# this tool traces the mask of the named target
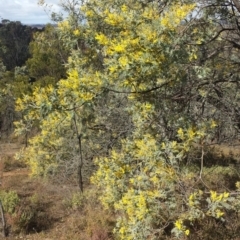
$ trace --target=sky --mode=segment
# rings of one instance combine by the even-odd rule
[[[45,0],[49,7],[48,7],[48,11],[46,12],[43,7],[38,5],[38,0],[0,0],[0,23],[2,19],[7,19],[11,21],[19,21],[23,24],[43,24],[51,22],[50,17],[49,10],[51,5],[51,9],[56,12],[59,12],[60,8],[57,4],[61,1],[57,0]]]

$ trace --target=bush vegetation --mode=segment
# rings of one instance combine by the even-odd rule
[[[2,112],[15,108],[10,122],[14,122],[16,135],[25,137],[26,148],[17,154],[16,158],[23,161],[29,166],[32,176],[51,181],[58,185],[78,186],[79,193],[72,192],[62,203],[65,208],[80,211],[84,217],[78,216],[77,227],[83,231],[79,236],[85,239],[174,239],[235,239],[239,237],[238,215],[240,204],[240,183],[238,162],[233,155],[223,156],[210,147],[217,144],[230,144],[238,141],[240,108],[239,101],[239,25],[240,7],[237,1],[214,0],[208,1],[175,0],[171,1],[96,0],[82,1],[62,1],[63,10],[67,12],[67,19],[62,19],[60,15],[53,13],[54,19],[58,21],[57,28],[47,26],[44,31],[36,33],[30,48],[31,57],[27,60],[25,66],[20,66],[11,72],[1,65],[1,81],[10,83],[1,90],[0,98],[3,104]],[[42,200],[38,194],[26,198],[26,207],[20,206],[16,217],[21,229],[27,229],[41,225],[36,219],[51,219],[50,215],[42,210]],[[27,77],[33,77],[34,81],[26,85]],[[39,1],[40,5],[45,5],[45,1]]]

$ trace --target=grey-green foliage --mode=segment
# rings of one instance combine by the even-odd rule
[[[2,203],[4,210],[4,211],[9,213],[12,214],[15,212],[16,207],[20,201],[20,199],[18,195],[15,191],[7,191],[3,190],[1,191],[0,192],[0,199]]]
[[[188,42],[196,51],[196,60],[190,65],[186,66],[187,79],[171,93],[171,97],[175,100],[176,106],[176,112],[180,111],[180,115],[185,112],[192,122],[196,123],[202,121],[202,119],[216,119],[218,125],[216,133],[212,138],[221,142],[223,141],[228,142],[237,138],[240,132],[240,124],[239,119],[240,115],[239,92],[239,83],[240,77],[238,69],[240,62],[240,56],[239,52],[240,46],[238,43],[240,38],[239,29],[239,20],[240,10],[237,6],[235,1],[217,0],[203,1],[199,0],[197,3],[197,16],[191,20],[191,24],[185,28],[187,34],[183,34],[184,41]]]

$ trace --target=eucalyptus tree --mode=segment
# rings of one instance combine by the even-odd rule
[[[29,26],[23,25],[18,21],[14,22],[6,20],[3,20],[1,24],[0,25],[0,58],[3,62],[7,69],[8,70],[12,70],[17,66],[23,66],[25,62],[29,56],[29,44],[32,38],[32,34],[35,30],[33,29]]]

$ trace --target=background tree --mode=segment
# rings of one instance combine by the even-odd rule
[[[17,120],[19,116],[15,111],[14,103],[16,98],[20,97],[25,92],[29,91],[28,85],[28,78],[25,70],[23,77],[23,70],[21,74],[16,73],[23,69],[26,61],[30,57],[29,50],[29,44],[32,39],[33,33],[39,30],[33,28],[29,26],[23,25],[18,21],[14,22],[7,20],[2,20],[0,27],[0,48],[1,72],[0,76],[1,96],[0,123],[1,121],[0,131],[6,136],[10,135],[13,130],[13,121]]]
[[[17,115],[18,115],[15,111],[15,102],[13,90],[12,86],[13,86],[14,79],[14,75],[11,71],[6,71],[6,67],[1,63],[0,76],[0,125],[0,129],[1,137],[9,135],[13,130],[13,121],[17,120]],[[20,97],[20,95],[17,96]]]
[[[52,25],[49,24],[45,26],[44,31],[35,33],[33,40],[30,44],[30,51],[31,57],[28,58],[26,65],[28,72],[29,76],[42,86],[44,86],[50,83],[55,84],[57,81],[66,76],[66,71],[64,65],[66,63],[68,56],[68,51],[64,48],[63,43],[59,40],[57,35],[56,30]]]
[[[2,22],[0,25],[0,59],[2,59],[4,65],[6,66],[7,70],[11,70],[15,68],[17,66],[22,66],[26,63],[25,62],[29,56],[29,44],[32,38],[32,36],[33,32],[37,30],[36,29],[32,29],[30,26],[22,25],[20,21],[12,22],[8,20],[2,20]]]

